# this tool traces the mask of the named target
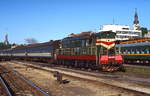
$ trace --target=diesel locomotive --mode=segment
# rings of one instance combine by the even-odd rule
[[[68,37],[64,38],[61,42],[61,48],[56,50],[57,60],[57,64],[68,66],[77,67],[81,67],[88,68],[97,69],[105,71],[111,71],[120,70],[124,70],[123,65],[123,60],[121,55],[116,55],[115,50],[115,38],[116,34],[113,32],[109,31],[105,31],[105,32],[94,33],[90,32],[85,32],[78,34],[72,34]]]
[[[123,59],[121,55],[117,55],[116,53],[116,49],[115,47],[116,43],[115,39],[116,33],[115,33],[111,31],[107,31],[96,33],[90,31],[88,32],[84,32],[77,34],[72,34],[65,38],[61,40],[58,40],[45,43],[34,44],[28,45],[21,47],[14,48],[5,50],[0,50],[0,59],[22,59],[27,60],[42,61],[64,66],[71,67],[76,67],[80,68],[93,69],[105,71],[118,71],[116,70],[124,71],[123,63]]]

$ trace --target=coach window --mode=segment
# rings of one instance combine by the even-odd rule
[[[149,54],[149,50],[147,48],[146,53]]]
[[[143,50],[140,50],[139,53],[142,54],[143,54]]]
[[[148,50],[146,48],[145,50],[145,54],[148,54]]]
[[[136,53],[139,54],[141,53],[137,50]]]
[[[134,49],[132,53],[135,54],[135,50]]]
[[[142,50],[145,52],[142,54],[147,54],[147,49]]]
[[[134,51],[133,49],[132,54],[135,54],[135,50]]]
[[[144,50],[141,50],[141,54],[144,54]]]
[[[130,50],[128,50],[127,53],[130,54]]]
[[[133,48],[132,54],[136,54],[136,50],[134,49]]]
[[[137,50],[135,50],[135,54],[137,54]]]
[[[130,51],[130,54],[132,54],[132,48]]]

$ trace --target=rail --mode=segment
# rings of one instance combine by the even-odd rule
[[[0,81],[4,87],[7,93],[5,93],[9,96],[13,96],[8,87],[2,78],[3,77],[0,77]]]
[[[9,94],[7,95],[2,95],[5,96],[9,96],[18,95],[16,96],[20,95],[18,96],[26,95],[30,94],[36,96],[52,96],[52,95],[43,90],[39,87],[37,86],[32,82],[18,73],[14,71],[6,69],[5,67],[1,66],[0,65],[0,70],[1,76],[0,80],[2,83],[1,82],[0,87],[3,91],[4,90],[4,93],[2,90],[1,93],[4,94]],[[13,91],[13,95],[11,94]],[[6,89],[5,91],[4,88]],[[8,86],[10,87],[7,87]],[[12,90],[9,90],[10,89]]]
[[[17,78],[20,78],[26,82],[27,83],[34,88],[39,91],[46,96],[53,96],[49,94],[37,86],[33,83],[22,76],[15,72],[12,72],[17,76],[19,77]]]

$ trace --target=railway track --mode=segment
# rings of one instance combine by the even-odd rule
[[[148,64],[147,66],[145,65],[139,64],[141,65],[129,64],[124,64],[125,67],[129,67],[140,68],[150,69],[150,66]]]
[[[136,76],[132,77],[132,75],[130,78],[130,73],[131,75],[130,71],[128,74],[128,72],[124,73],[125,72],[119,73],[121,72],[117,73],[116,72],[112,73],[108,72],[103,72],[96,70],[79,69],[71,68],[66,68],[63,66],[58,66],[60,67],[53,65],[52,67],[55,69],[65,70],[71,72],[81,73],[87,75],[93,76],[106,78],[110,78],[114,80],[125,81],[126,81],[139,84],[146,86],[150,86],[150,76],[148,79],[147,76],[148,76],[146,73],[144,77],[147,77],[145,78],[143,78],[143,73],[142,75],[141,73],[139,77]],[[20,63],[25,65],[26,66],[32,67],[34,66],[29,66],[27,63],[30,63],[30,65],[32,64],[33,65],[38,65],[42,67],[50,67],[50,64],[46,63],[29,62],[28,62],[20,61],[21,62],[16,62],[16,63]],[[131,66],[132,65],[127,66],[129,65],[124,65],[127,67],[131,67],[140,68],[140,66],[137,66],[137,67],[133,65]],[[143,68],[145,68],[145,67],[146,66],[142,67]],[[150,68],[146,68],[147,69],[150,69]],[[15,61],[13,62],[15,63]],[[37,68],[36,66],[35,68]],[[135,75],[135,73],[133,74]]]
[[[43,70],[51,72],[57,71],[63,74],[64,75],[71,76],[71,77],[83,79],[88,80],[94,82],[103,83],[110,86],[121,88],[125,90],[127,90],[131,92],[131,91],[136,93],[137,94],[145,94],[143,95],[139,95],[142,96],[149,96],[150,94],[150,87],[149,83],[144,85],[147,85],[145,86],[141,86],[137,84],[136,84],[134,80],[131,82],[127,82],[127,80],[121,80],[122,77],[119,77],[115,75],[108,74],[92,73],[84,71],[79,70],[67,69],[68,68],[54,67],[50,68],[46,66],[42,65],[38,63],[20,62],[14,62],[16,65],[16,63],[26,65],[24,66],[30,67],[41,70]],[[98,74],[100,75],[97,75]]]
[[[34,84],[30,81],[26,79],[26,78],[22,76],[18,73],[13,71],[11,71],[2,66],[0,66],[0,69],[1,77],[4,78],[0,80],[4,80],[7,84],[7,86],[5,84],[4,86],[6,90],[2,91],[2,94],[7,94],[6,93],[9,95],[4,95],[5,96],[51,96],[51,95],[44,91],[40,88]],[[8,86],[10,87],[8,88],[12,91],[10,93],[7,87]],[[3,84],[5,83],[0,83]],[[4,96],[2,95],[0,95],[2,96]]]
[[[13,96],[13,95],[9,89],[9,88],[1,76],[0,79],[0,95],[3,96]]]

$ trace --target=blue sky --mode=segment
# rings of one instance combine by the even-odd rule
[[[4,36],[7,32],[8,33],[9,41],[12,43],[25,43],[24,39],[29,38],[34,38],[38,40],[40,42],[45,42],[51,40],[61,39],[72,33],[78,33],[82,31],[94,30],[92,31],[98,30],[101,25],[106,24],[112,24],[114,19],[115,24],[120,24],[127,25],[131,26],[133,22],[133,18],[135,9],[136,7],[138,11],[139,19],[141,26],[146,27],[150,30],[150,12],[149,14],[150,6],[150,0],[0,0],[0,41],[4,41]]]

